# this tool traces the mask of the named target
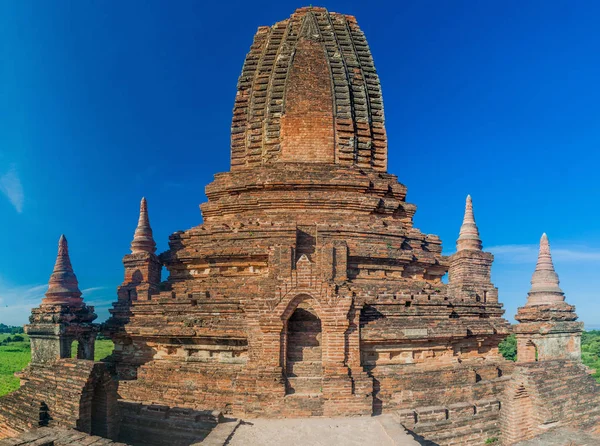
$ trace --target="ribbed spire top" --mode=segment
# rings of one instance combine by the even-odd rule
[[[81,292],[78,287],[78,282],[73,270],[69,256],[67,240],[65,236],[61,234],[58,247],[58,253],[53,272],[50,277],[49,283],[49,287],[42,302],[48,304],[61,304],[59,303],[75,304],[81,302]]]
[[[143,252],[154,253],[156,250],[156,244],[153,238],[152,230],[150,226],[147,207],[147,203],[145,198],[142,198],[140,205],[140,213],[137,227],[134,234],[134,238],[131,244],[131,249],[132,253],[138,253]]]
[[[532,287],[528,295],[527,305],[535,305],[550,304],[564,301],[564,294],[559,285],[559,279],[554,267],[551,255],[550,247],[547,235],[544,233],[541,238],[537,264],[531,280]]]
[[[457,251],[468,250],[466,249],[482,251],[482,244],[477,226],[475,221],[471,196],[467,195],[466,204],[464,217],[457,242]]]

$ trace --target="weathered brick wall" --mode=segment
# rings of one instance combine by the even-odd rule
[[[433,444],[441,446],[453,445],[470,446],[482,446],[488,440],[500,438],[500,421],[501,405],[498,399],[483,399],[471,402],[419,407],[414,409],[401,410],[397,414],[401,423],[412,432],[422,438]]]
[[[146,405],[125,400],[120,400],[119,404],[122,415],[122,422],[123,428],[119,440],[130,445],[149,446],[160,446],[164,445],[177,446],[185,446],[201,442],[215,427],[223,418],[221,413],[217,411],[196,411],[191,409],[173,408],[162,405]]]
[[[319,42],[309,40],[310,36],[301,38],[297,45],[288,77],[288,86],[286,90],[285,111],[281,118],[281,161],[323,163],[331,163],[335,162],[333,104],[331,76],[324,49]]]
[[[109,375],[104,364],[81,360],[63,359],[52,364],[31,366],[22,373],[22,386],[13,393],[0,398],[0,438],[9,437],[32,428],[47,425],[54,425],[70,428],[75,428],[83,432],[100,435],[110,438],[116,438],[119,426],[119,417],[117,402],[116,384]],[[103,396],[103,413],[93,406],[98,400],[98,393]]]
[[[565,427],[580,429],[589,432],[598,432],[600,428],[600,387],[584,365],[580,361],[556,360],[517,364],[511,376],[511,380],[502,394],[502,404],[501,419],[503,444],[510,445],[533,437],[552,428]]]
[[[416,206],[406,202],[406,187],[385,170],[387,151],[380,87],[367,44],[354,19],[319,8],[304,8],[271,28],[260,28],[240,76],[232,126],[232,171],[218,174],[205,190],[209,201],[201,205],[203,225],[171,235],[169,250],[158,257],[168,271],[168,280],[158,284],[147,274],[134,284],[132,267],[149,272],[155,258],[124,259],[126,274],[108,329],[118,346],[112,358],[121,378],[119,393],[126,400],[194,410],[218,410],[238,416],[273,416],[356,415],[445,404],[474,404],[480,400],[493,400],[503,386],[505,366],[496,346],[510,331],[490,278],[491,254],[454,257],[453,283],[441,283],[453,260],[442,255],[441,239],[413,228]],[[308,311],[311,320],[302,322],[296,317],[299,311]],[[428,390],[425,381],[434,379],[436,386]]]
[[[129,446],[122,443],[117,443],[105,438],[98,436],[92,436],[72,429],[59,427],[41,427],[15,436],[11,438],[0,441],[0,446],[78,446],[96,444],[94,445],[113,446]]]
[[[186,444],[203,438],[220,417],[213,410],[238,416],[292,417],[362,415],[394,411],[411,430],[440,445],[478,445],[502,433],[506,442],[536,434],[541,424],[559,423],[595,430],[600,409],[597,386],[578,363],[562,361],[545,368],[535,362],[516,366],[501,358],[497,345],[511,331],[491,279],[492,254],[483,252],[469,196],[455,255],[444,257],[440,237],[423,233],[412,225],[416,206],[406,202],[406,187],[386,171],[387,145],[380,84],[366,40],[353,17],[311,7],[298,9],[289,19],[258,30],[239,79],[231,131],[231,172],[217,174],[205,190],[209,201],[201,205],[204,223],[171,236],[168,251],[157,257],[145,200],[140,204],[140,217],[129,254],[124,257],[125,277],[104,332],[116,342],[109,361],[118,378],[122,416],[120,437],[135,444]],[[103,365],[65,359],[53,365],[31,367],[20,390],[0,400],[0,435],[8,435],[48,422],[115,437],[119,423],[116,390]],[[519,310],[518,344],[538,339],[542,359],[556,359],[558,351],[578,355],[580,328],[570,306],[565,304],[547,252],[532,303],[543,303],[548,279],[556,279],[548,308],[527,306]],[[45,308],[33,311],[34,320],[53,329],[52,320],[58,315],[71,317],[60,327],[66,334],[45,351],[66,357],[68,341],[80,334],[95,335],[94,312],[83,305],[62,237],[53,284],[67,277],[72,289],[68,297],[53,291]],[[167,280],[161,281],[162,266],[168,270]],[[441,282],[449,272],[449,284]],[[576,395],[591,395],[585,401]]]

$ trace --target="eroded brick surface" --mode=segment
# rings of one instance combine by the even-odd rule
[[[218,174],[206,188],[207,202],[201,205],[203,224],[170,236],[169,250],[157,256],[145,199],[130,251],[122,260],[126,271],[109,319],[102,327],[94,324],[93,308],[84,305],[63,239],[49,291],[27,328],[35,357],[20,390],[0,400],[0,439],[47,422],[115,438],[134,444],[183,445],[205,439],[225,414],[244,418],[267,417],[351,416],[387,413],[425,441],[440,445],[478,445],[498,437],[507,445],[560,425],[595,431],[598,422],[599,388],[579,361],[581,327],[571,306],[566,304],[544,239],[527,304],[518,310],[516,332],[520,351],[517,364],[502,359],[497,344],[511,332],[491,277],[493,255],[483,250],[470,196],[453,256],[443,256],[440,237],[423,233],[412,225],[417,206],[406,202],[406,187],[386,171],[387,147],[381,90],[369,48],[354,18],[317,8],[300,8],[287,20],[258,30],[239,79],[231,135],[231,171]],[[105,366],[84,360],[93,357],[93,339],[99,329],[115,341],[115,350]],[[68,360],[72,340],[80,340],[79,360]],[[111,394],[110,382],[118,382],[118,405]],[[85,413],[88,395],[95,395]]]
[[[474,412],[478,404],[487,407],[503,389],[511,366],[498,353],[497,345],[509,331],[496,290],[490,280],[491,254],[483,252],[480,243],[462,242],[477,231],[470,206],[456,255],[445,258],[438,236],[424,234],[412,225],[416,207],[406,202],[406,187],[384,169],[387,155],[380,87],[368,47],[354,18],[316,8],[304,8],[270,28],[260,28],[240,76],[232,129],[232,171],[218,174],[206,190],[209,202],[202,204],[203,225],[171,235],[169,250],[158,257],[149,249],[125,256],[125,280],[106,329],[118,345],[113,357],[120,379],[120,394],[125,400],[199,409],[216,409],[235,416],[256,417],[359,415],[444,405],[436,420],[429,420],[423,411],[419,425],[477,417],[471,433],[467,421],[463,430],[474,438],[498,432],[497,411]],[[168,280],[161,283],[156,269],[162,263],[168,271]],[[450,270],[450,285],[440,280]]]
[[[119,426],[119,416],[117,404],[117,385],[108,372],[105,365],[91,361],[72,359],[62,359],[51,364],[41,365],[33,364],[20,373],[21,387],[16,391],[0,399],[0,438],[10,437],[33,428],[47,426],[57,426],[76,429],[82,432],[109,438],[117,438]]]
[[[569,428],[597,434],[600,428],[600,387],[590,373],[589,369],[581,363],[580,339],[584,324],[576,321],[575,308],[565,302],[565,296],[559,285],[558,276],[554,269],[548,239],[545,233],[541,238],[538,260],[532,279],[526,305],[518,309],[516,319],[520,322],[513,327],[517,338],[518,355],[516,367],[502,397],[503,405],[501,420],[504,443],[511,444],[533,438],[550,430]]]

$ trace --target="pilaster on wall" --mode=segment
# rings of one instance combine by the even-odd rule
[[[502,430],[502,443],[508,446],[534,437],[540,433],[541,418],[537,410],[540,405],[536,394],[532,386],[518,378],[511,381],[507,386],[504,393],[502,403],[502,409],[500,413],[500,422]]]

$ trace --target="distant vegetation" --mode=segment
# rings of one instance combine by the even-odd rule
[[[516,361],[516,352],[517,352],[516,348],[517,344],[515,335],[511,334],[506,338],[499,344],[499,349],[500,353],[504,356],[504,358],[512,361]]]
[[[14,335],[6,334],[0,334],[0,396],[19,388],[19,379],[14,376],[14,373],[21,370],[27,366],[31,358],[29,339],[26,335]],[[14,337],[19,336],[20,340],[15,341]]]
[[[594,376],[599,383],[600,381],[600,330],[590,330],[592,331],[587,331],[582,334],[582,343],[581,347],[582,351],[582,359],[585,365],[595,370]]]
[[[13,374],[23,369],[29,364],[31,357],[30,343],[29,338],[23,331],[21,327],[8,327],[0,323],[0,330],[5,328],[9,330],[0,334],[0,396],[4,395],[13,391],[19,387],[19,379]],[[95,360],[99,361],[111,354],[114,346],[111,340],[102,338],[96,341],[95,350]],[[74,355],[76,355],[77,347],[75,343],[72,348]],[[19,329],[21,330],[13,332],[9,329]]]
[[[0,334],[4,334],[8,333],[9,334],[20,334],[24,333],[23,327],[17,326],[8,326],[4,324],[0,323]]]

